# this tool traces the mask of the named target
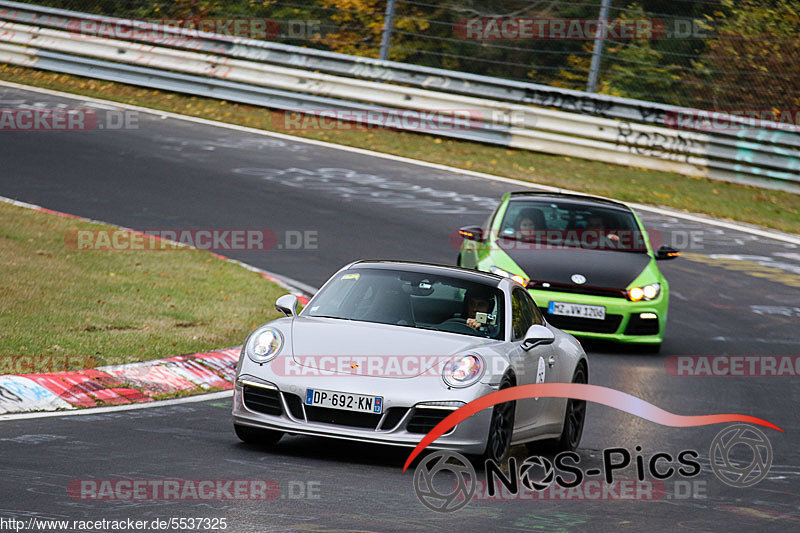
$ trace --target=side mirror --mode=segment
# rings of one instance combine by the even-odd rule
[[[483,241],[483,229],[479,226],[465,226],[458,230],[459,235],[468,240],[477,241]]]
[[[677,249],[663,245],[656,251],[655,256],[656,260],[668,260],[676,258],[680,255],[680,251]]]
[[[275,309],[280,312],[287,316],[296,316],[298,307],[298,300],[296,296],[289,294],[279,297],[275,303]]]
[[[555,339],[554,333],[546,327],[541,325],[532,325],[527,331],[522,346],[523,350],[527,351],[537,346],[542,345],[552,344]]]

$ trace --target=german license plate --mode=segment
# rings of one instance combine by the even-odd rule
[[[376,414],[381,414],[383,406],[383,397],[362,395],[342,392],[316,389],[306,389],[305,405],[339,409]]]
[[[606,309],[604,306],[585,305],[559,302],[550,301],[548,309],[548,313],[555,315],[576,317],[603,320],[605,319]]]

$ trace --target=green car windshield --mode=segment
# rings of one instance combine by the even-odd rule
[[[647,253],[647,248],[644,235],[632,213],[623,209],[576,202],[571,202],[524,200],[526,201],[510,201],[499,230],[498,239],[525,242],[548,246],[608,250],[626,252]]]
[[[503,293],[495,287],[458,278],[395,270],[359,268],[341,272],[319,292],[309,307],[303,309],[302,316],[330,318],[387,324],[454,333],[486,338],[503,339]]]

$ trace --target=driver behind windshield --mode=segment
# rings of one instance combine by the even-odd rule
[[[490,336],[495,335],[497,329],[496,322],[496,317],[491,313],[493,306],[493,302],[490,296],[483,294],[470,294],[467,298],[467,303],[466,324],[472,329],[483,332]]]
[[[620,237],[612,231],[610,231],[606,228],[606,224],[601,216],[594,214],[587,218],[586,229],[588,230],[597,232],[600,237],[607,239],[610,243],[615,245],[619,243]]]

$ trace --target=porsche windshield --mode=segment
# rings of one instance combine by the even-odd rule
[[[503,336],[503,292],[492,286],[452,277],[393,270],[360,268],[341,272],[315,298],[312,306],[303,310],[303,316],[321,317],[387,324],[448,332],[500,340]]]
[[[568,247],[629,252],[646,252],[645,236],[631,212],[620,208],[589,204],[582,202],[541,200],[510,201],[500,228],[498,239],[547,246]]]

